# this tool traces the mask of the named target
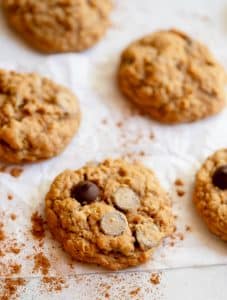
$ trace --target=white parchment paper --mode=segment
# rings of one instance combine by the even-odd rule
[[[161,183],[172,197],[174,212],[178,215],[177,224],[178,231],[184,234],[184,240],[176,242],[174,247],[159,247],[152,260],[134,270],[148,270],[219,264],[227,264],[227,245],[210,234],[194,209],[191,199],[194,175],[206,157],[219,148],[227,146],[227,110],[214,117],[196,123],[176,126],[164,126],[135,113],[131,115],[131,107],[118,91],[115,81],[115,75],[120,53],[129,42],[145,34],[161,28],[177,27],[206,43],[216,55],[220,62],[227,68],[227,24],[225,24],[225,1],[175,1],[118,0],[112,18],[113,25],[103,40],[94,48],[83,53],[46,56],[40,55],[29,48],[7,29],[2,17],[0,15],[0,67],[28,72],[37,72],[71,88],[79,98],[82,112],[82,123],[79,131],[63,154],[45,162],[24,166],[24,172],[18,179],[4,173],[0,174],[1,209],[8,214],[14,212],[18,216],[16,222],[8,221],[5,227],[8,234],[14,233],[19,241],[26,244],[18,258],[22,265],[22,276],[32,276],[33,261],[24,260],[25,256],[33,251],[33,238],[24,240],[24,232],[29,231],[31,214],[36,210],[42,212],[44,207],[44,198],[51,182],[58,173],[68,168],[73,169],[83,166],[86,162],[94,160],[100,161],[108,157],[121,157],[133,152],[135,157],[142,151],[146,154],[138,157],[146,166],[155,170]],[[48,235],[44,245],[46,255],[51,261],[50,274],[54,276],[58,274],[67,275],[102,272],[103,269],[77,263],[70,267],[68,257]],[[175,178],[181,178],[185,184],[183,188],[186,194],[181,198],[176,195],[174,184]],[[7,201],[8,192],[14,195],[14,201]],[[191,226],[192,232],[184,232],[187,225]],[[115,125],[120,122],[124,124],[120,127]],[[0,258],[5,261],[9,257]],[[153,133],[154,139],[149,138]]]

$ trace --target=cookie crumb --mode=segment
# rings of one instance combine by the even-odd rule
[[[150,278],[150,282],[155,285],[156,285],[160,284],[161,278],[161,274],[159,273],[152,273],[151,277]]]
[[[16,178],[20,176],[22,174],[23,170],[22,168],[14,167],[16,168],[12,168],[10,171],[11,176],[16,177]]]

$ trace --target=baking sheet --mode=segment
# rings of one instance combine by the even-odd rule
[[[18,179],[4,173],[0,173],[1,210],[7,214],[17,213],[16,223],[9,219],[4,225],[7,236],[16,236],[18,241],[25,244],[17,258],[17,262],[23,263],[20,276],[33,277],[34,261],[24,258],[33,253],[37,245],[30,233],[31,224],[30,219],[33,212],[37,210],[42,213],[45,195],[51,182],[58,173],[68,168],[72,169],[79,168],[89,161],[100,161],[108,157],[126,157],[139,160],[147,166],[155,170],[161,183],[171,195],[173,202],[173,209],[177,217],[177,231],[184,235],[184,240],[177,237],[173,247],[167,242],[167,246],[159,248],[150,262],[132,270],[139,271],[204,265],[227,264],[227,251],[226,244],[210,234],[195,212],[191,199],[194,176],[204,159],[215,150],[227,146],[227,110],[214,117],[196,123],[176,126],[164,126],[139,115],[120,94],[116,86],[115,77],[120,52],[130,41],[156,29],[174,27],[184,30],[207,44],[227,69],[227,27],[224,16],[226,8],[224,1],[208,1],[210,5],[205,5],[205,0],[195,5],[195,1],[171,1],[171,7],[164,9],[169,1],[128,0],[122,1],[118,0],[112,17],[113,25],[104,39],[95,48],[80,54],[43,56],[29,49],[7,29],[1,16],[0,25],[0,42],[2,49],[0,56],[0,67],[29,72],[37,72],[71,88],[79,98],[82,111],[82,122],[79,132],[62,155],[44,162],[23,166],[24,171]],[[47,235],[42,250],[51,262],[49,276],[83,274],[103,272],[102,268],[76,263],[72,265],[68,256],[61,250],[60,246]],[[177,197],[174,182],[177,177],[184,181],[185,197]],[[7,201],[8,193],[15,195],[13,201]],[[11,259],[11,255],[0,258],[2,262]],[[186,232],[186,226],[190,226],[192,231]]]

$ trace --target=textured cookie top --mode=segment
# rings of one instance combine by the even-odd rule
[[[189,37],[185,34],[174,30],[156,32],[141,39],[133,43],[123,52],[118,75],[120,88],[127,97],[139,106],[142,110],[153,118],[161,122],[170,123],[191,122],[216,113],[222,109],[225,103],[225,98],[224,87],[226,80],[226,75],[224,71],[214,58],[210,52],[205,46]]]
[[[0,159],[8,162],[15,163],[30,161],[34,161],[51,157],[61,152],[68,143],[76,131],[79,125],[80,116],[79,107],[76,97],[66,88],[36,74],[23,74],[2,70],[0,70]]]
[[[139,264],[147,260],[152,252],[161,242],[163,238],[171,233],[173,229],[173,219],[170,200],[165,192],[160,186],[153,172],[138,164],[132,165],[122,160],[107,160],[97,165],[88,165],[76,171],[65,171],[54,180],[46,197],[46,214],[49,227],[56,238],[62,243],[65,250],[74,258],[81,261],[96,263],[111,269],[119,269]]]
[[[194,201],[198,210],[204,219],[208,226],[211,231],[220,237],[227,242],[227,149],[221,149],[208,158],[204,163],[201,168],[198,172],[196,178],[194,196]]]
[[[92,46],[104,33],[109,24],[108,17],[111,10],[111,0],[23,0],[3,0],[3,4],[9,23],[34,47],[43,52],[57,52],[80,51]]]

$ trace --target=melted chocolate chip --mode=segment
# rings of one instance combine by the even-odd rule
[[[92,182],[88,181],[83,181],[81,182],[72,188],[71,192],[71,196],[76,199],[76,200],[82,204],[89,204],[95,201],[99,195],[100,194],[100,190],[98,186]]]
[[[214,173],[213,176],[212,181],[214,185],[220,189],[224,190],[227,189],[227,165],[223,165],[225,166],[222,166],[218,168],[217,169]]]

